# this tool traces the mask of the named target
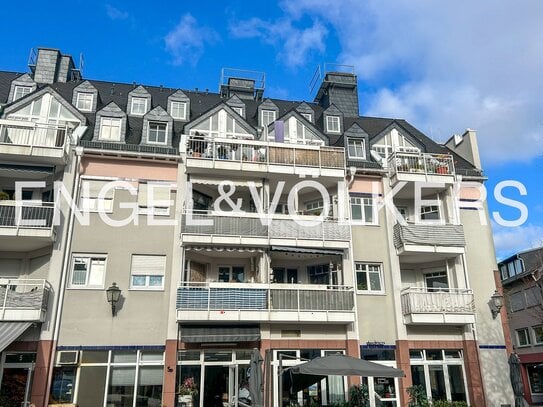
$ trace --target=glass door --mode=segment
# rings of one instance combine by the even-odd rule
[[[229,366],[205,365],[204,382],[203,407],[228,407],[231,399],[230,394],[231,383],[230,376],[231,374]]]
[[[18,407],[30,405],[30,395],[32,371],[32,367],[4,367],[2,375],[2,380],[0,390],[0,405],[4,407]]]

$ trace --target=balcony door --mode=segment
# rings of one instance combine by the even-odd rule
[[[448,291],[449,285],[447,273],[444,269],[440,271],[436,271],[427,273],[424,274],[425,284],[426,288],[431,292],[442,291]]]

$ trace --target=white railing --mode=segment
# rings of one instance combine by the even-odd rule
[[[417,224],[411,223],[404,226],[398,223],[394,225],[394,234],[393,236],[395,247],[399,248],[404,245],[440,246],[461,247],[465,247],[465,237],[462,225],[444,224]]]
[[[19,203],[15,201],[0,201],[0,227],[17,228],[46,229],[51,229],[53,226],[54,212],[55,210],[54,203],[27,203],[23,201]]]
[[[19,120],[0,120],[0,144],[6,144],[35,147],[44,147],[64,150],[68,144],[67,141],[71,135],[71,127],[65,126],[45,124]]]
[[[271,219],[269,225],[256,214],[246,214],[242,216],[222,216],[201,212],[185,212],[182,217],[182,234],[212,235],[246,237],[262,237],[271,239],[278,238],[305,240],[316,240],[325,241],[329,240],[346,241],[350,240],[350,232],[349,225],[332,220],[315,221],[316,216],[299,216],[300,220],[313,221],[316,225],[304,225],[292,219]]]
[[[431,175],[455,175],[454,161],[452,156],[448,154],[413,153],[394,152],[388,159],[388,166],[392,173],[391,175],[399,173],[405,173]]]
[[[445,313],[456,314],[473,314],[475,311],[473,291],[469,289],[450,288],[436,289],[422,287],[409,287],[401,291],[401,299],[403,314],[407,315],[415,313],[437,313],[441,314]]]
[[[224,161],[244,163],[267,164],[310,167],[344,169],[345,165],[344,149],[339,147],[301,145],[285,144],[274,142],[212,138],[206,138],[199,136],[192,136],[187,138],[187,157],[197,159],[216,161]]]
[[[0,279],[0,314],[3,320],[7,311],[16,310],[40,310],[44,311],[47,309],[48,295],[51,290],[50,284],[45,279]]]
[[[229,311],[251,310],[272,311],[354,311],[354,287],[327,285],[316,285],[312,287],[308,285],[264,284],[228,283],[205,283],[186,283],[177,289],[177,310],[201,310],[210,311],[214,310]]]

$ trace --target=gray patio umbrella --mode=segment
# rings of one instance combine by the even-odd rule
[[[512,353],[509,358],[510,374],[510,378],[513,390],[515,397],[515,407],[528,407],[528,404],[524,398],[524,391],[522,379],[521,374],[521,366],[519,357],[516,353]]]
[[[251,355],[250,366],[249,388],[249,392],[251,397],[251,406],[256,407],[263,407],[262,380],[262,364],[263,360],[258,349],[254,348]]]

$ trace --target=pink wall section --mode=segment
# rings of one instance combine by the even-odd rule
[[[85,156],[81,162],[81,175],[93,176],[116,177],[128,179],[144,180],[171,181],[175,182],[177,178],[177,163],[152,162],[141,160],[120,160],[116,157],[114,160],[101,157],[95,157]]]
[[[357,177],[351,185],[348,192],[357,193],[363,193],[372,194],[373,190],[371,189],[375,187],[375,191],[379,194],[383,194],[382,181],[379,179],[375,178]]]

